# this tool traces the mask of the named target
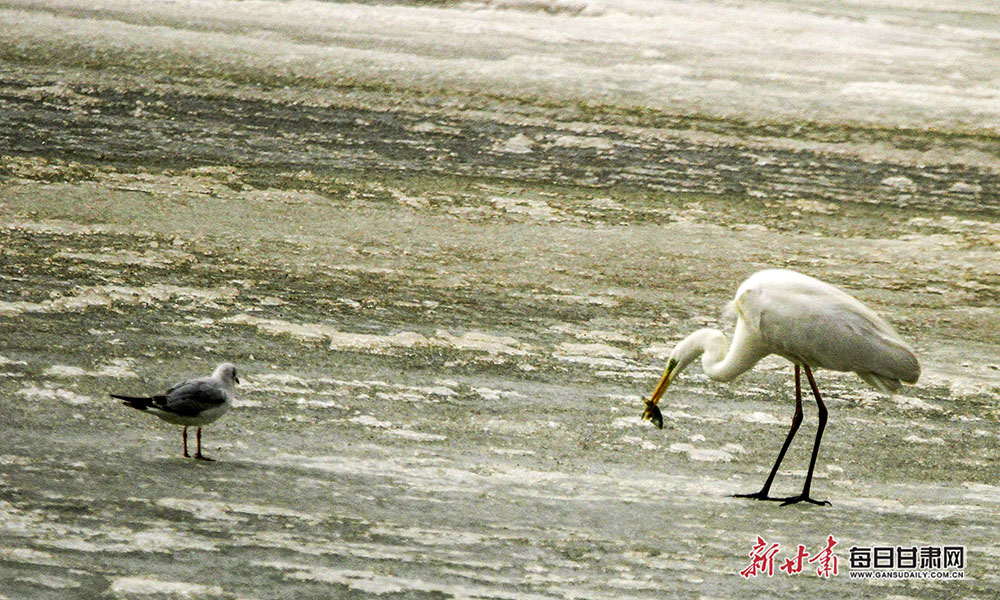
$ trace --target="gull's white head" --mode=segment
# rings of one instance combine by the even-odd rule
[[[227,362],[219,365],[215,370],[213,374],[213,377],[220,380],[225,384],[231,385],[240,382],[237,376],[237,370],[235,365]]]

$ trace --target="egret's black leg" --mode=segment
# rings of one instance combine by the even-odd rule
[[[195,456],[196,459],[210,462],[215,460],[203,455],[201,451],[201,427],[198,427],[197,432],[197,450]]]
[[[186,458],[190,457],[188,452],[187,439],[187,426],[185,426],[182,431],[182,436],[184,449],[183,456]]]
[[[782,447],[771,471],[763,487],[759,492],[746,494],[735,494],[734,497],[750,498],[760,500],[785,501],[785,498],[771,498],[768,494],[779,467],[803,419],[802,401],[800,379],[800,366],[796,364],[794,368],[795,378],[796,402],[795,411],[790,428]]]
[[[784,499],[782,505],[786,505],[793,504],[804,501],[819,505],[830,505],[829,501],[818,501],[809,497],[811,482],[817,458],[822,435],[827,421],[828,412],[819,392],[818,387],[808,366],[803,366],[818,406],[818,427],[806,479],[802,493],[798,496],[791,497]]]

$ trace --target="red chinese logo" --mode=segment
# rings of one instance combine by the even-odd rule
[[[789,575],[798,574],[804,569],[804,560],[809,557],[809,553],[805,551],[805,546],[801,545],[797,545],[797,553],[794,558],[786,559],[779,569]]]
[[[778,553],[780,547],[777,542],[768,547],[763,537],[757,536],[757,542],[753,547],[749,553],[751,559],[751,564],[739,573],[745,578],[753,577],[765,572],[769,576],[773,576],[774,570],[774,556]]]
[[[826,578],[838,574],[838,559],[833,553],[833,547],[838,543],[831,534],[827,540],[827,545],[822,551],[815,555],[807,562],[811,563],[818,562],[817,575]]]
[[[833,549],[838,543],[833,536],[829,535],[827,539],[825,548],[814,554],[810,555],[803,544],[797,545],[796,552],[792,558],[786,558],[778,569],[788,575],[795,575],[801,573],[807,564],[817,564],[816,572],[818,576],[826,578],[839,573],[837,556],[833,553]],[[768,544],[761,536],[757,536],[756,542],[748,554],[751,560],[750,564],[740,571],[740,575],[747,579],[763,574],[773,577],[775,557],[780,550],[780,543]]]

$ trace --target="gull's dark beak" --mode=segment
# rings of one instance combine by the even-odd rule
[[[236,383],[240,383],[240,379],[234,375],[234,382]]]
[[[642,416],[642,420],[650,420],[658,429],[662,429],[663,424],[663,420],[661,412],[657,405],[651,400],[645,400],[645,408]]]

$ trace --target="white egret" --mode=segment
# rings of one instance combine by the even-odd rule
[[[212,376],[184,381],[167,390],[164,394],[147,397],[138,397],[110,394],[111,397],[123,400],[123,405],[142,411],[148,411],[166,422],[184,426],[182,433],[184,449],[183,457],[189,457],[187,443],[187,430],[189,426],[197,426],[197,448],[194,458],[206,461],[215,460],[203,455],[201,451],[201,427],[214,421],[227,412],[235,395],[235,383],[239,383],[235,366],[229,363],[222,363],[215,370]]]
[[[732,305],[738,318],[731,345],[722,331],[701,328],[683,339],[672,351],[664,374],[646,405],[643,417],[662,429],[662,416],[657,404],[667,388],[676,376],[700,355],[705,375],[716,381],[728,382],[750,369],[765,356],[776,354],[794,363],[796,405],[789,432],[768,477],[760,491],[736,496],[764,500],[779,500],[785,505],[804,501],[816,504],[830,504],[814,500],[809,496],[812,477],[827,416],[827,411],[811,371],[814,367],[854,373],[875,389],[890,394],[898,390],[902,383],[915,384],[920,374],[920,366],[912,349],[888,324],[862,303],[840,289],[798,272],[774,269],[756,272],[739,286]],[[818,406],[818,427],[804,486],[801,495],[783,498],[770,498],[770,489],[780,464],[802,420],[800,369],[804,370]]]

